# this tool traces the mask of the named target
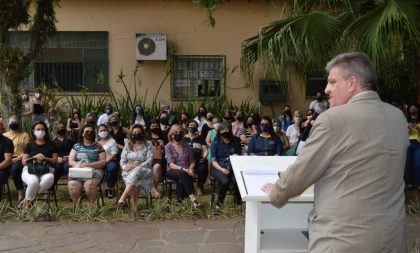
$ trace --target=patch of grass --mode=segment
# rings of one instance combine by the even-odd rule
[[[409,215],[416,215],[420,214],[420,198],[416,195],[415,199],[411,199],[407,200],[406,205],[406,213]]]

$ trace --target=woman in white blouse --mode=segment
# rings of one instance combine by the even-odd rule
[[[289,138],[289,142],[291,146],[295,144],[299,141],[300,133],[301,129],[302,115],[299,111],[295,111],[294,114],[294,119],[293,124],[288,127],[286,133],[287,137]]]
[[[109,128],[104,124],[100,124],[97,131],[98,139],[98,143],[102,145],[105,151],[106,157],[106,167],[105,167],[107,174],[106,173],[107,193],[107,198],[113,198],[116,193],[115,188],[118,172],[118,167],[119,165],[117,159],[118,150],[116,142],[109,134]]]

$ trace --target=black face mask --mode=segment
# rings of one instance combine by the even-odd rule
[[[253,122],[249,122],[246,124],[248,127],[251,127],[255,124]]]
[[[189,132],[193,133],[197,132],[198,129],[195,127],[189,127],[188,130]]]
[[[142,133],[137,133],[139,134],[135,133],[137,134],[132,134],[131,137],[131,139],[136,141],[141,140],[145,139],[144,138],[144,134]]]
[[[206,120],[211,122],[212,121],[214,117],[211,116],[207,118],[208,119]]]
[[[118,121],[113,121],[109,123],[111,124],[109,125],[114,126],[118,126],[119,125]]]
[[[226,139],[231,139],[232,137],[232,133],[230,132],[225,132],[221,133],[221,136]]]
[[[58,135],[62,136],[66,134],[66,129],[58,129],[57,132]]]
[[[19,125],[15,123],[11,123],[10,125],[9,123],[9,129],[13,130],[17,130],[19,127]]]
[[[150,130],[151,132],[156,134],[160,132],[158,131],[161,129],[157,128],[151,128]]]
[[[241,122],[242,122],[244,118],[242,116],[238,116],[237,118],[236,116],[236,120],[240,121]]]
[[[88,119],[87,124],[94,125],[95,125],[95,121],[89,120]]]
[[[95,140],[95,136],[93,132],[85,132],[83,135],[83,136],[86,140],[93,141]]]
[[[164,125],[167,125],[168,123],[168,118],[166,117],[161,117],[160,119],[160,123]]]
[[[181,133],[177,134],[174,134],[173,137],[176,142],[178,142],[182,141],[183,137],[183,134]]]
[[[206,116],[207,112],[205,111],[199,111],[198,115],[201,116]]]

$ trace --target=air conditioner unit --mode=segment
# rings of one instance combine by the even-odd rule
[[[167,47],[166,34],[160,33],[154,34],[136,34],[136,59],[139,61],[152,61],[167,60]]]

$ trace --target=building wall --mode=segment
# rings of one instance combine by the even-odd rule
[[[109,31],[109,74],[110,86],[117,91],[122,91],[122,85],[116,82],[118,73],[122,70],[126,75],[126,83],[134,85],[134,78],[132,73],[137,63],[135,55],[136,45],[136,33],[167,33],[168,47],[176,54],[183,55],[225,55],[228,71],[239,65],[242,41],[257,34],[259,26],[278,19],[282,12],[282,4],[278,1],[273,4],[266,4],[262,1],[231,0],[214,13],[217,22],[214,28],[204,24],[206,13],[196,8],[191,0],[88,0],[62,0],[56,11],[58,22],[57,27],[59,31]],[[149,102],[158,89],[165,76],[167,65],[164,61],[156,62],[146,61],[141,64],[139,75],[141,86],[140,90],[143,94],[147,91]],[[244,99],[250,96],[257,106],[258,104],[258,92],[257,85],[251,86],[247,85],[241,77],[239,67],[234,73],[228,76],[226,83],[226,95],[236,103],[240,103]],[[293,109],[306,109],[309,101],[304,99],[304,87],[292,78],[290,83],[289,100],[285,103],[273,103],[274,114],[279,114],[284,104],[291,104]],[[170,88],[170,77],[164,83],[158,99],[171,103]],[[270,105],[265,106],[261,105],[262,114],[272,114],[272,109]]]

